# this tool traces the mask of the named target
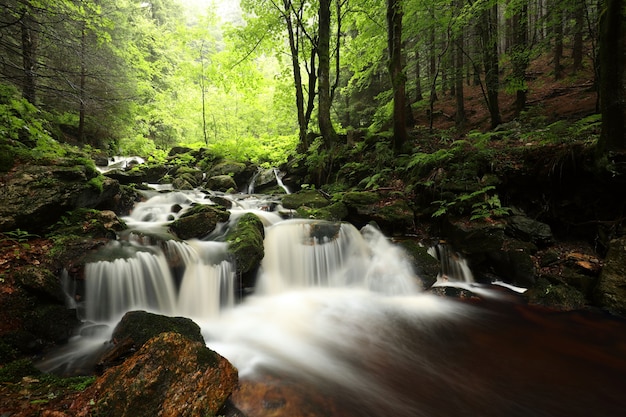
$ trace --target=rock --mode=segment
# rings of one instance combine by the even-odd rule
[[[599,280],[594,292],[594,301],[601,307],[614,314],[626,316],[626,237],[621,237],[610,242],[609,248]]]
[[[118,169],[109,171],[104,174],[106,176],[114,179],[125,185],[143,183],[159,183],[168,172],[170,168],[162,165],[147,165],[143,164],[130,170],[122,170]]]
[[[566,284],[553,284],[544,278],[540,278],[533,287],[524,294],[530,304],[535,305],[539,305],[550,308],[564,311],[568,311],[580,309],[584,307],[586,303],[584,295],[574,288]]]
[[[404,250],[407,255],[411,260],[411,263],[421,282],[423,288],[429,288],[436,282],[440,269],[440,262],[428,253],[428,248],[420,245],[415,240],[403,240],[398,243]]]
[[[112,339],[122,340],[130,337],[134,342],[136,348],[140,347],[151,338],[163,332],[176,332],[193,341],[205,342],[198,325],[189,318],[181,317],[171,317],[152,313],[144,311],[132,311],[125,314],[115,328],[112,335]]]
[[[234,180],[236,184],[247,184],[253,175],[245,164],[233,161],[224,161],[213,166],[207,173],[207,177],[211,177],[225,175],[231,176]]]
[[[330,200],[319,191],[315,190],[306,190],[295,193],[282,196],[282,205],[287,209],[297,209],[301,207],[315,208],[321,208],[330,205]]]
[[[171,223],[169,227],[171,232],[179,238],[184,240],[194,238],[201,238],[213,231],[218,223],[227,221],[231,213],[223,209],[209,205],[195,205],[184,213],[175,221]]]
[[[303,206],[298,207],[296,211],[299,218],[305,218],[323,220],[334,222],[345,220],[344,219],[349,215],[347,206],[341,202],[337,202],[321,208],[314,208]]]
[[[213,176],[209,178],[207,182],[206,187],[207,188],[214,191],[219,191],[226,192],[230,190],[237,190],[237,184],[231,175],[219,175],[217,176]]]
[[[264,226],[260,219],[255,215],[251,213],[247,213],[240,217],[235,226],[228,233],[226,237],[228,244],[228,252],[234,257],[237,272],[242,273],[255,272],[264,256]]]
[[[170,332],[159,335],[149,340],[137,353],[120,365],[109,369],[74,402],[70,410],[73,415],[81,417],[100,415],[112,417],[180,417],[215,416],[238,384],[237,371],[227,360],[198,341],[193,341],[177,333]]]
[[[49,226],[55,223],[67,212],[79,207],[95,208],[101,203],[113,197],[117,190],[114,182],[107,182],[94,168],[79,164],[71,166],[72,161],[64,161],[68,166],[55,165],[45,166],[21,164],[16,166],[13,170],[0,177],[0,181],[3,185],[0,200],[0,231],[9,231],[19,229],[35,233],[40,232]]]
[[[342,202],[347,206],[348,212],[346,220],[360,227],[372,221],[376,222],[383,231],[387,234],[404,234],[408,230],[412,229],[414,225],[414,213],[403,196],[399,194],[382,195],[376,192],[348,192],[343,195]]]
[[[544,223],[534,220],[522,215],[514,215],[507,218],[507,224],[506,229],[507,233],[514,237],[524,241],[532,243],[539,246],[544,246],[550,244],[554,240],[550,226]]]
[[[183,317],[172,317],[151,313],[144,311],[132,311],[126,313],[115,327],[110,344],[97,361],[99,370],[105,369],[120,362],[125,358],[142,347],[148,340],[164,332],[175,332],[180,334],[192,341],[205,343],[199,326],[190,319]]]

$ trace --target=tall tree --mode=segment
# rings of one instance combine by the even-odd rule
[[[480,28],[481,37],[483,52],[483,63],[485,74],[485,83],[487,104],[490,115],[490,124],[493,129],[502,123],[499,104],[499,88],[500,84],[499,79],[498,30],[498,5],[496,1],[487,2],[481,13]]]
[[[510,50],[510,55],[512,66],[512,70],[511,83],[514,85],[512,89],[516,95],[514,107],[515,107],[515,114],[518,115],[526,108],[527,93],[526,72],[530,62],[530,47],[528,43],[528,4],[527,0],[519,0],[509,3],[511,16],[512,36],[512,44]]]
[[[600,75],[600,96],[602,119],[602,130],[598,145],[598,150],[601,155],[613,152],[626,152],[626,9],[622,0],[606,0],[601,14],[599,55]]]
[[[326,146],[329,148],[337,142],[337,134],[332,123],[331,112],[331,106],[332,104],[330,86],[330,50],[331,28],[331,0],[319,0],[318,19],[319,28],[318,33],[318,46],[317,50],[319,59],[318,74],[319,85],[318,86],[318,122],[320,133],[324,139]]]
[[[398,153],[402,150],[408,138],[407,129],[406,81],[406,76],[403,70],[402,47],[402,24],[403,14],[400,0],[387,0],[387,4],[388,52],[389,54],[388,67],[391,78],[393,93],[393,135],[394,139],[393,144],[394,151]]]

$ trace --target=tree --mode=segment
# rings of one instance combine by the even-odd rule
[[[318,12],[319,37],[318,42],[317,53],[319,58],[318,75],[319,84],[318,87],[318,122],[320,133],[324,139],[326,146],[330,149],[337,141],[337,134],[332,123],[331,114],[331,105],[332,103],[330,89],[330,49],[331,27],[331,9],[330,11],[331,0],[320,0]]]
[[[405,88],[406,80],[406,76],[403,70],[402,47],[402,24],[403,14],[400,0],[387,0],[387,5],[388,51],[389,55],[388,66],[393,92],[393,147],[395,152],[398,153],[402,150],[408,138],[406,127],[407,123],[406,106],[406,92]]]
[[[598,145],[598,150],[601,156],[607,153],[622,152],[626,151],[626,32],[626,12],[622,0],[606,0],[604,8],[601,15],[599,55],[600,75],[600,96],[602,119],[602,130]]]
[[[485,83],[487,104],[490,115],[490,124],[492,129],[502,123],[500,112],[499,103],[499,71],[498,38],[498,7],[497,2],[493,2],[487,2],[481,12],[480,27],[480,31],[483,53],[483,63],[485,75]]]

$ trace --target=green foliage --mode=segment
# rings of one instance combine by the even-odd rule
[[[3,236],[2,241],[12,241],[16,243],[22,243],[27,241],[33,238],[38,238],[39,236],[20,229],[19,228],[14,230],[0,233]]]
[[[491,193],[495,190],[495,186],[487,186],[473,192],[457,195],[451,200],[439,200],[431,202],[439,206],[432,215],[432,217],[438,217],[452,214],[463,215],[469,210],[471,214],[470,220],[485,220],[485,219],[502,217],[510,214],[510,209],[502,206],[500,199],[497,193]]]

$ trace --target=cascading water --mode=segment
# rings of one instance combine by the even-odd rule
[[[247,211],[258,213],[266,227],[265,252],[255,293],[235,305],[233,267],[225,258],[226,244],[205,239],[183,242],[162,239],[166,224],[192,202],[210,203],[202,193],[158,194],[138,207],[126,220],[130,227],[141,230],[142,239],[128,237],[128,241],[111,245],[113,259],[95,260],[86,270],[87,291],[84,309],[89,324],[65,351],[42,366],[48,370],[65,366],[81,355],[99,349],[120,315],[126,310],[139,308],[193,318],[201,327],[208,346],[225,356],[239,369],[242,388],[232,399],[249,417],[272,416],[324,416],[361,417],[387,415],[403,417],[508,416],[529,417],[602,415],[620,417],[626,405],[621,388],[626,374],[625,345],[611,342],[609,336],[588,339],[589,320],[584,316],[545,316],[516,304],[474,305],[419,292],[415,274],[404,254],[371,225],[359,231],[349,224],[283,219],[262,209],[276,204],[254,198],[235,202],[230,221]],[[256,403],[245,396],[259,380],[268,386]],[[594,331],[620,333],[621,325],[610,321]],[[288,406],[298,401],[288,393],[304,397],[298,413]]]

